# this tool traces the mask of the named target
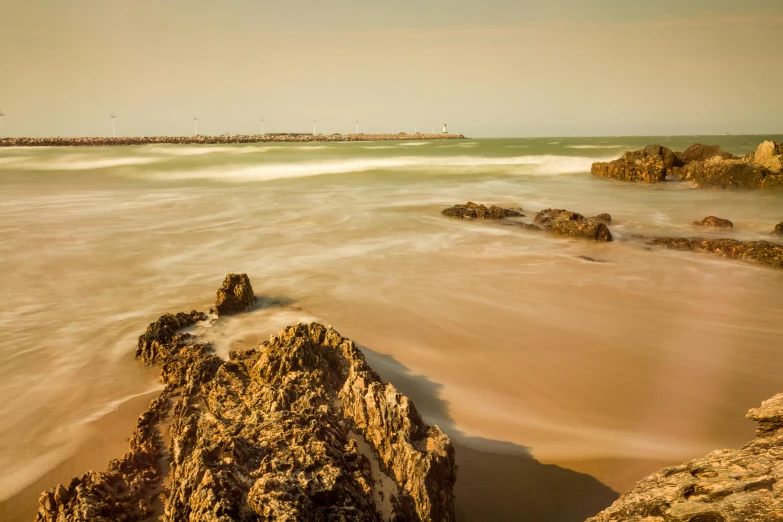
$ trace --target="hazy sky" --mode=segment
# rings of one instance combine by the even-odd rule
[[[357,118],[365,132],[428,130],[447,121],[451,130],[474,136],[527,136],[734,133],[783,133],[783,0],[563,0],[559,1],[497,0],[296,1],[106,0],[0,0],[0,109],[4,110],[6,135],[49,136],[110,135],[110,113],[117,113],[117,135],[192,134],[194,116],[199,117],[199,133],[258,133],[262,116],[268,131],[311,131],[314,117],[320,132],[353,132]]]

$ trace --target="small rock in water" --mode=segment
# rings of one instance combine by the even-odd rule
[[[494,205],[487,207],[482,204],[477,204],[472,202],[468,202],[464,205],[457,205],[445,209],[440,212],[444,215],[462,219],[471,218],[501,220],[507,217],[524,217],[524,215],[518,210],[499,207]]]
[[[707,216],[702,220],[693,222],[693,226],[699,226],[704,227],[724,229],[733,229],[733,223],[728,220],[713,216]]]
[[[535,223],[539,225],[545,230],[555,234],[590,239],[597,241],[608,242],[612,241],[612,236],[606,224],[595,220],[586,218],[581,214],[567,210],[561,209],[546,209],[539,212],[535,217]]]
[[[518,226],[523,229],[526,230],[538,232],[544,231],[538,226],[533,224],[521,223]]]
[[[773,229],[773,234],[783,236],[783,222],[776,224],[774,231]]]
[[[598,260],[594,258],[588,256],[582,255],[578,255],[577,258],[588,262],[597,263],[605,263],[608,261],[602,260]]]
[[[235,314],[246,310],[252,306],[256,300],[254,293],[247,274],[228,274],[222,286],[217,292],[216,308],[218,315],[226,315]]]

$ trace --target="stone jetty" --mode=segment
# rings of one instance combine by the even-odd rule
[[[318,134],[292,133],[265,133],[267,134],[248,135],[230,134],[213,136],[209,135],[181,136],[156,136],[110,137],[65,137],[33,138],[25,137],[0,139],[0,147],[71,146],[121,146],[155,144],[225,144],[271,142],[289,142],[298,143],[321,142],[382,141],[442,140],[466,139],[464,135],[448,133],[425,133],[367,134],[363,133],[355,134]]]

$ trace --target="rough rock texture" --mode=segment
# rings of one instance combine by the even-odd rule
[[[228,315],[243,312],[252,306],[256,300],[249,278],[246,274],[228,274],[222,286],[217,292],[216,308],[218,315]]]
[[[659,145],[649,145],[642,150],[626,152],[621,158],[608,162],[597,162],[592,164],[591,171],[593,175],[625,181],[630,181],[650,183],[665,181],[668,174],[672,173],[673,169],[684,165],[683,161],[671,150]]]
[[[762,403],[761,407],[750,410],[746,417],[759,423],[755,438],[738,450],[720,450],[678,466],[666,468],[643,479],[608,508],[589,520],[593,522],[764,522],[783,521],[783,394],[779,394]]]
[[[290,327],[252,351],[231,353],[229,362],[219,358],[195,336],[176,330],[207,317],[201,313],[163,315],[139,338],[138,357],[160,365],[164,390],[139,421],[127,455],[104,472],[91,472],[42,494],[36,521],[140,521],[157,511],[168,521],[373,521],[388,520],[455,521],[453,486],[456,480],[455,454],[449,438],[434,426],[426,426],[408,398],[398,393],[392,384],[382,382],[354,344],[331,329],[315,323]]]
[[[776,224],[774,231],[773,229],[773,234],[776,235],[783,235],[783,222]]]
[[[596,221],[591,218],[589,219],[578,213],[561,209],[545,209],[536,214],[534,221],[545,230],[554,234],[591,239],[605,242],[612,241],[612,236],[606,224]]]
[[[783,188],[783,173],[780,166],[783,161],[783,144],[770,141],[762,142],[755,152],[746,155],[741,158],[714,156],[703,161],[694,161],[685,166],[678,174],[681,179],[693,181],[697,187],[732,188]]]
[[[477,204],[472,202],[468,202],[464,205],[457,205],[444,209],[441,213],[446,216],[464,219],[465,218],[491,219],[498,220],[508,217],[523,217],[522,213],[516,210],[503,208],[494,205],[487,207],[482,204]]]
[[[733,222],[726,219],[719,218],[714,216],[708,216],[701,220],[693,222],[693,225],[703,227],[725,229],[733,229]]]
[[[783,269],[783,246],[765,241],[750,241],[746,242],[730,239],[687,238],[675,237],[656,237],[648,240],[650,244],[668,248],[706,252],[729,258],[742,259],[779,269]]]
[[[612,223],[612,218],[610,214],[606,213],[601,213],[601,214],[588,218],[590,220],[594,221],[608,225]]]
[[[714,145],[693,144],[684,151],[675,153],[680,160],[686,165],[689,163],[696,161],[704,161],[714,157],[718,156],[724,159],[737,159],[734,155],[726,152],[722,152],[720,146]]]

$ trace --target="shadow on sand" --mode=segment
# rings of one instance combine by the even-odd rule
[[[386,381],[392,382],[399,391],[411,399],[426,422],[437,425],[450,436],[455,447],[459,469],[455,491],[457,502],[457,517],[459,521],[507,521],[570,522],[583,521],[609,505],[618,497],[617,493],[591,476],[556,466],[543,464],[533,458],[529,448],[512,443],[467,436],[457,429],[455,422],[449,415],[447,403],[440,398],[441,385],[419,375],[413,375],[410,370],[390,356],[377,353],[360,345],[369,365]]]

